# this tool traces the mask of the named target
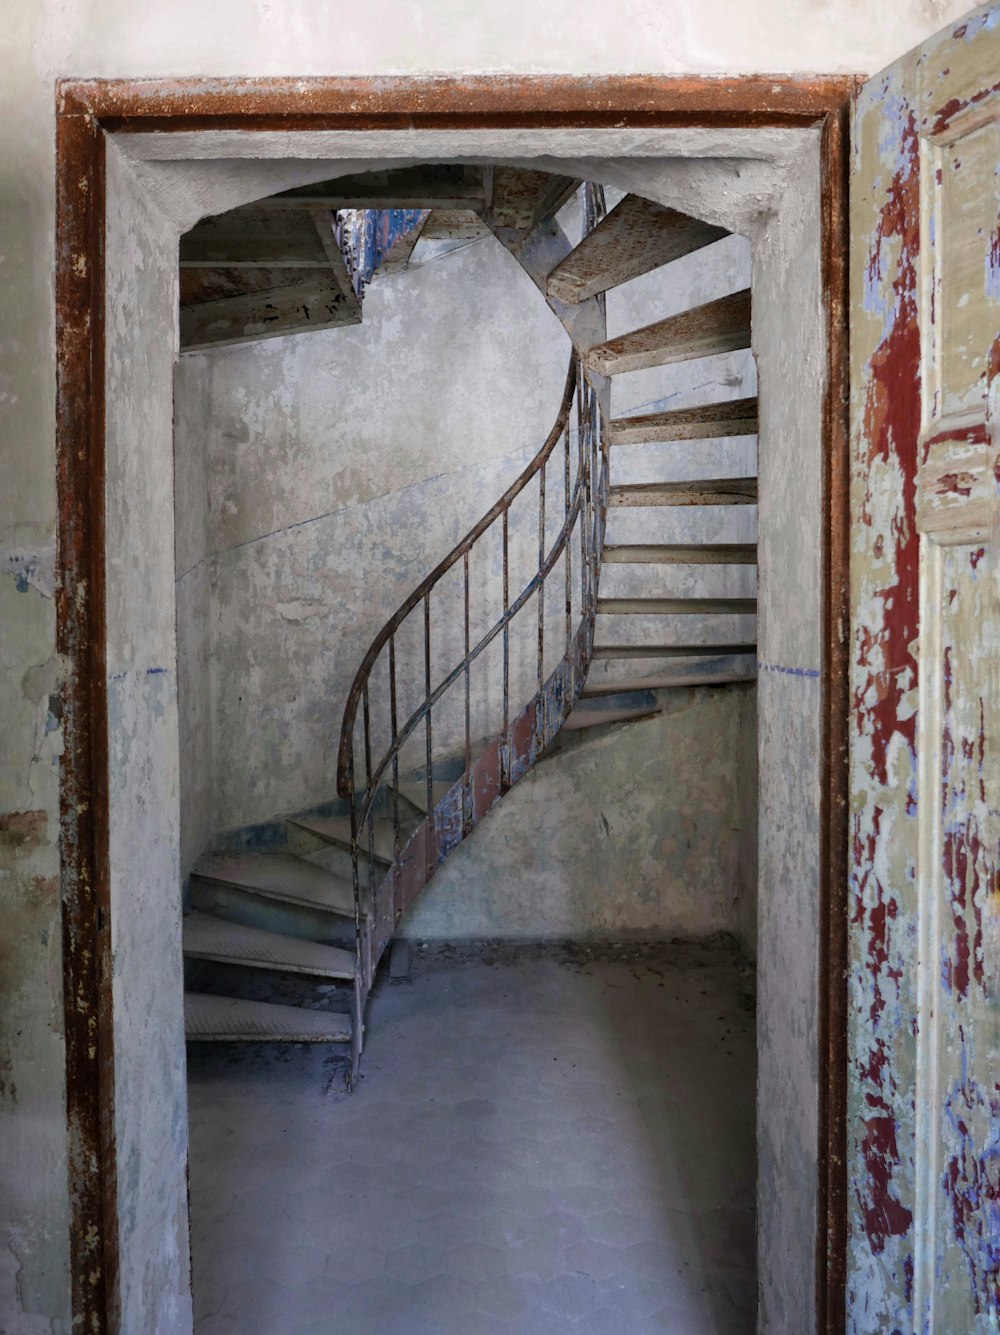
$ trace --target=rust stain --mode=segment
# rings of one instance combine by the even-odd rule
[[[11,812],[0,814],[0,847],[5,846],[19,848],[29,847],[44,843],[47,836],[48,817],[46,810],[28,810]]]
[[[96,116],[105,130],[131,132],[237,128],[241,129],[412,128],[416,126],[462,128],[483,125],[528,126],[572,124],[581,126],[678,125],[808,125],[846,104],[857,84],[855,76],[829,75],[804,79],[755,75],[732,78],[635,76],[518,76],[261,79],[67,80],[57,85],[57,106],[62,116]]]

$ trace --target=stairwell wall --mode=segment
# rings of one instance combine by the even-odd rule
[[[236,831],[333,799],[338,732],[348,689],[369,640],[405,597],[515,478],[545,436],[562,393],[570,343],[535,287],[498,242],[488,239],[405,272],[376,279],[367,292],[362,325],[181,357],[175,383],[178,585],[183,870],[186,874],[213,834]],[[660,719],[571,742],[516,789],[427,887],[404,931],[422,937],[634,937],[740,935],[755,902],[756,813],[742,786],[740,740],[753,698],[723,690],[666,692]],[[738,236],[609,295],[610,332],[631,328],[750,283],[750,243]],[[747,352],[623,377],[614,387],[616,413],[754,392],[753,358]],[[615,481],[644,480],[656,466],[669,478],[755,472],[753,438],[668,449],[636,446],[614,452]],[[603,594],[753,594],[753,568],[608,566],[601,581]],[[501,677],[496,652],[483,656],[472,677],[473,738],[497,729]],[[450,666],[461,649],[461,589],[455,582],[434,606],[435,665]],[[486,564],[474,553],[473,604],[500,610],[498,544],[485,542]],[[512,570],[533,568],[538,544],[533,510],[521,525],[511,516]],[[515,708],[534,692],[534,610],[525,619],[530,645],[510,688]],[[681,510],[654,516],[674,540],[697,539],[706,518]],[[634,641],[690,632],[690,616],[669,630],[630,616],[614,631]],[[754,540],[754,515],[734,509],[716,517],[720,540]],[[435,712],[436,755],[459,752],[458,713]],[[400,679],[422,680],[422,642],[401,636]],[[547,613],[550,641],[559,646],[561,579],[554,580]],[[609,516],[609,541],[622,538],[635,512],[616,510]],[[748,625],[712,627],[709,639],[753,632]],[[550,477],[549,518],[558,522],[557,488]],[[422,758],[422,729],[411,758]]]

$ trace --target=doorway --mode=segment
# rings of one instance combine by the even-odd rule
[[[838,413],[840,269],[842,206],[827,168],[837,162],[842,87],[790,85],[785,94],[739,85],[744,107],[717,124],[716,89],[683,85],[672,104],[667,80],[657,129],[643,111],[641,129],[594,129],[595,106],[566,110],[564,127],[523,129],[491,129],[494,89],[461,129],[431,113],[430,128],[379,129],[380,93],[359,124],[354,92],[340,132],[333,114],[290,137],[272,120],[242,130],[239,114],[210,135],[199,121],[146,121],[161,133],[142,135],[144,112],[163,115],[155,96],[100,90],[119,110],[108,135],[91,112],[84,144],[64,142],[107,187],[106,272],[63,273],[63,298],[106,310],[102,344],[82,325],[64,325],[64,349],[83,345],[88,356],[75,367],[64,359],[63,402],[69,407],[99,367],[104,409],[63,419],[62,456],[81,429],[89,446],[87,487],[106,485],[106,545],[85,526],[77,550],[83,570],[107,569],[107,602],[64,612],[64,643],[77,654],[77,616],[107,649],[107,695],[82,731],[67,730],[82,759],[104,726],[113,778],[103,819],[89,830],[88,866],[108,869],[91,884],[106,913],[116,962],[113,985],[103,1001],[105,1078],[81,1105],[97,1144],[104,1132],[105,1245],[118,1260],[124,1319],[153,1293],[175,1294],[177,1327],[183,1328],[186,1297],[177,1282],[185,1254],[183,1052],[178,1006],[179,906],[167,887],[177,885],[176,696],[169,669],[173,652],[173,525],[149,517],[170,514],[171,393],[176,237],[200,216],[280,188],[328,177],[350,165],[468,157],[561,167],[680,207],[714,170],[728,178],[727,206],[750,214],[740,227],[755,240],[755,309],[779,313],[756,342],[762,385],[799,383],[802,393],[761,399],[761,477],[773,513],[761,516],[761,572],[795,571],[792,590],[775,577],[762,603],[760,625],[761,767],[760,1036],[761,1292],[772,1320],[807,1329],[828,1270],[815,1264],[818,1238],[825,1257],[828,1185],[818,1168],[820,1139],[839,1132],[821,1052],[837,1042],[838,991],[830,990],[833,910],[838,821],[833,698],[842,688],[835,625],[843,594],[841,512],[842,423]],[[86,253],[93,220],[67,180],[62,221]],[[64,512],[84,494],[84,480],[69,473],[64,480]],[[176,1250],[162,1247],[163,1220],[170,1220]],[[101,657],[81,663],[92,686]],[[70,953],[68,968],[86,971],[87,961]],[[143,1189],[125,1167],[142,1163]],[[698,120],[715,128],[670,128]],[[783,128],[759,128],[769,116]],[[133,1278],[144,1273],[144,1299]]]

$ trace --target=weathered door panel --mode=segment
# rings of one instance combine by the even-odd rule
[[[1000,393],[1000,4],[980,9],[871,81],[859,95],[855,124],[852,194],[852,627],[853,643],[851,803],[853,873],[850,958],[848,1160],[849,1193],[848,1322],[851,1332],[973,1335],[1000,1330],[1000,574],[998,568]]]

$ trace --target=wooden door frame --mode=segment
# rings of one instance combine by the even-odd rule
[[[537,128],[818,127],[821,133],[821,259],[828,357],[824,412],[822,766],[819,1042],[819,1152],[816,1332],[842,1332],[845,1322],[846,1210],[846,1141],[848,594],[847,248],[848,114],[856,78],[542,77],[64,81],[56,88],[56,291],[58,539],[57,643],[67,667],[63,696],[65,747],[61,772],[61,874],[73,1316],[87,1332],[118,1332],[117,1215],[109,865],[108,705],[106,672],[105,489],[105,154],[108,135],[142,132]]]

